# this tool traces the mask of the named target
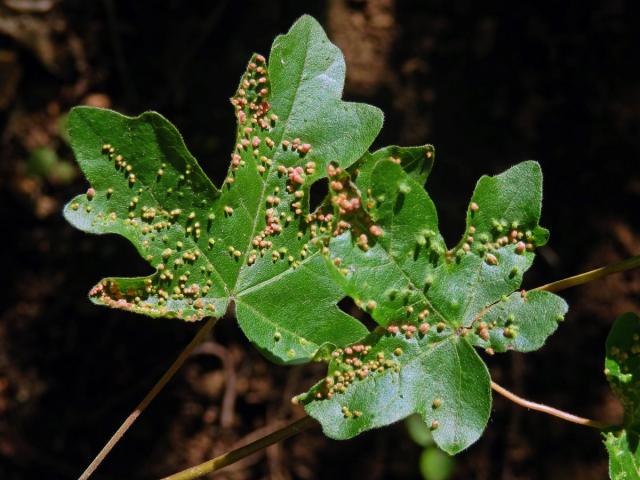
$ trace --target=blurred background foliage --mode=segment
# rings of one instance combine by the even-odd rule
[[[377,145],[435,143],[438,158],[427,188],[438,206],[443,233],[451,244],[463,230],[465,206],[477,178],[531,157],[541,162],[545,176],[543,223],[553,234],[526,280],[533,286],[640,252],[640,71],[637,67],[639,3],[629,0],[516,3],[430,0],[226,1],[0,0],[0,211],[2,218],[0,313],[0,479],[75,479],[125,416],[194,334],[198,326],[146,318],[93,306],[86,299],[87,289],[103,276],[146,274],[147,268],[127,242],[117,237],[90,237],[67,226],[59,213],[65,200],[87,187],[73,162],[64,127],[68,108],[80,104],[109,107],[132,115],[153,108],[175,123],[207,173],[218,182],[224,177],[235,128],[229,99],[252,51],[268,53],[272,39],[304,12],[318,17],[347,59],[346,98],[378,105],[386,112],[386,124]],[[318,430],[300,435],[220,472],[219,479],[446,479],[605,478],[607,461],[597,433],[523,410],[497,398],[485,437],[453,460],[437,450],[415,419],[344,442],[327,441]],[[195,464],[285,423],[296,413],[289,399],[323,374],[320,364],[288,369],[269,364],[247,344],[232,319],[220,323],[211,340],[203,344],[102,466],[96,479],[149,479]],[[614,422],[622,410],[608,391],[601,369],[605,335],[612,320],[623,311],[640,310],[640,275],[630,272],[565,293],[572,308],[565,323],[540,352],[524,356],[514,353],[487,359],[494,379],[518,393],[587,416]]]

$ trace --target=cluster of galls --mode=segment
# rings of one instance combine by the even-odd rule
[[[242,156],[251,152],[257,163],[256,169],[260,175],[268,174],[274,166],[273,156],[276,142],[268,136],[279,120],[276,114],[270,113],[269,94],[269,82],[265,58],[257,54],[250,63],[232,103],[235,107],[241,135],[235,151],[232,155],[230,173],[225,182],[230,187],[235,181],[235,173],[247,164]],[[280,177],[286,177],[285,192],[281,192],[280,186],[275,186],[270,194],[266,196],[265,227],[251,239],[252,249],[248,252],[246,260],[247,265],[253,265],[259,257],[271,252],[273,262],[286,258],[293,268],[299,266],[299,258],[305,258],[310,250],[307,244],[302,246],[299,255],[291,254],[286,247],[276,248],[273,237],[281,233],[284,227],[294,221],[294,217],[303,215],[303,207],[302,203],[305,193],[304,187],[307,177],[315,173],[316,165],[312,160],[302,166],[288,167],[277,165],[277,172]],[[298,137],[291,140],[282,140],[279,145],[283,150],[297,153],[301,159],[313,149],[309,143],[303,143]],[[230,245],[229,250],[231,255],[237,258],[242,257],[242,252]],[[231,207],[225,207],[225,213],[230,216],[233,212]],[[279,206],[282,202],[290,207],[291,212]],[[302,238],[305,234],[299,231],[298,238]],[[292,195],[293,199],[283,196],[283,194]],[[306,218],[307,223],[311,223],[312,219]]]
[[[292,214],[285,211],[276,212],[281,202],[281,192],[279,187],[275,187],[273,194],[266,197],[267,209],[265,213],[265,228],[257,234],[252,240],[253,249],[247,259],[247,264],[252,265],[257,259],[258,255],[264,256],[273,246],[273,242],[268,238],[280,233],[283,227],[293,222],[295,218],[303,215],[303,201],[305,194],[305,187],[308,177],[316,174],[316,162],[308,161],[304,166],[286,167],[280,164],[277,168],[278,175],[286,178],[286,194],[293,196],[293,201],[288,204]],[[316,247],[320,247],[323,253],[328,253],[328,249],[322,244],[327,241],[334,227],[333,223],[335,215],[321,208],[314,212],[304,215],[303,219],[310,236],[310,242],[303,244],[297,256],[291,255],[286,248],[274,249],[272,253],[273,262],[286,258],[293,269],[299,266],[300,260],[306,258],[310,251],[310,244]],[[310,145],[301,143],[299,139],[295,138],[293,142],[283,141],[283,148],[290,148],[301,154],[305,154],[311,149]],[[347,221],[339,221],[333,234],[335,235],[351,227]],[[305,234],[301,229],[297,234],[298,239],[302,239]],[[376,233],[381,234],[378,230],[373,229]]]
[[[621,371],[623,374],[627,374],[631,371],[629,365],[631,357],[636,357],[633,362],[635,363],[640,355],[640,335],[636,332],[631,338],[633,342],[629,347],[612,346],[607,354],[614,359],[620,366]],[[610,376],[610,371],[606,368],[604,372],[606,376]]]
[[[309,161],[304,168],[299,166],[286,168],[282,165],[278,166],[278,174],[287,177],[286,187],[286,194],[293,196],[294,201],[290,203],[290,207],[293,211],[293,215],[284,211],[277,211],[280,204],[282,192],[279,186],[274,187],[273,194],[267,195],[266,200],[267,208],[265,212],[265,227],[253,237],[252,242],[253,249],[249,253],[247,260],[247,265],[252,265],[256,262],[258,255],[263,256],[273,247],[273,242],[270,238],[281,233],[284,226],[294,221],[294,216],[302,216],[302,200],[305,194],[304,187],[306,175],[314,175],[316,166],[315,162]],[[277,261],[285,257],[294,268],[298,266],[299,262],[294,256],[290,255],[286,246],[272,251],[272,261]],[[299,253],[299,257],[303,259],[308,255],[309,247],[305,243]],[[298,238],[302,238],[304,234],[299,232]],[[308,217],[307,224],[312,220]]]
[[[128,205],[126,218],[124,223],[140,230],[142,234],[146,235],[169,228],[175,222],[182,212],[179,208],[169,211],[154,206],[140,205],[140,196],[145,192],[145,188],[138,188],[130,199]],[[131,164],[126,161],[122,155],[116,153],[116,149],[109,144],[104,144],[101,151],[108,154],[108,158],[114,161],[117,169],[125,169],[128,173],[128,180],[130,187],[137,181]],[[187,234],[194,235],[197,240],[201,234],[200,224],[196,221],[194,224],[187,226],[185,230]],[[96,192],[94,188],[89,188],[86,193],[86,197],[89,202],[95,198]],[[114,189],[110,187],[106,191],[106,199],[111,200],[114,195]],[[163,163],[158,171],[158,180],[163,176],[167,164]],[[187,167],[184,174],[179,177],[182,182],[193,172]],[[113,211],[106,217],[111,221],[115,221],[118,217],[117,212]],[[105,219],[104,211],[97,215],[97,219]],[[80,206],[75,202],[70,208],[77,210]],[[195,212],[188,215],[188,220],[195,218]],[[167,188],[167,193],[173,192],[173,187]],[[87,212],[91,211],[89,203],[87,205]]]
[[[408,339],[412,338],[416,333],[423,335],[427,335],[432,325],[436,327],[437,333],[441,333],[445,330],[446,326],[442,318],[438,319],[429,323],[427,320],[434,312],[428,301],[425,300],[423,293],[412,285],[402,288],[390,288],[385,291],[383,295],[391,301],[399,303],[398,308],[403,308],[404,319],[399,319],[389,324],[387,328],[387,332],[393,334],[402,333]],[[429,286],[432,281],[431,277],[427,277],[424,282]]]
[[[351,229],[353,237],[356,239],[356,244],[364,251],[368,251],[370,236],[376,238],[381,237],[384,233],[381,227],[373,223],[362,207],[362,202],[360,193],[353,183],[351,182],[350,175],[341,168],[332,164],[328,165],[327,172],[329,179],[329,190],[331,197],[331,204],[339,219],[334,226],[332,235],[337,236]]]
[[[116,148],[109,144],[104,144],[102,147],[102,153],[107,154],[109,159],[113,161],[116,169],[120,170],[124,170],[127,174],[127,178],[130,185],[135,184],[136,180],[136,176],[133,170],[133,166],[125,160],[125,158],[120,154],[118,154]]]
[[[302,199],[304,196],[304,192],[303,187],[306,182],[306,176],[315,174],[316,164],[312,161],[308,161],[304,167],[300,166],[284,168],[281,164],[278,168],[278,173],[281,175],[285,175],[288,177],[286,191],[294,196],[295,200],[290,206],[295,215],[302,215]]]
[[[344,405],[341,409],[344,418],[358,418],[362,416],[362,412],[358,410],[351,411],[349,407]]]
[[[436,232],[430,229],[423,229],[416,237],[416,243],[419,248],[423,248],[431,251],[433,255],[439,257],[445,253],[445,250],[440,241],[438,241]]]
[[[297,152],[300,156],[304,156],[311,151],[311,145],[307,143],[302,143],[299,138],[295,138],[293,141],[283,140],[282,145],[283,150],[289,149],[294,152]],[[312,172],[308,174],[312,174]]]
[[[274,114],[271,118],[267,117],[270,106],[265,99],[269,97],[269,80],[267,75],[266,60],[262,55],[255,55],[253,59],[248,65],[246,73],[241,80],[241,84],[237,91],[236,96],[232,98],[231,102],[234,106],[236,110],[236,115],[241,126],[247,124],[254,126],[258,126],[264,130],[270,130],[271,127],[270,122],[274,122],[278,119]]]
[[[347,216],[356,213],[362,207],[360,195],[357,189],[351,184],[349,176],[339,167],[335,167],[330,164],[327,171],[329,178],[329,186],[331,194],[331,200],[332,204],[341,216]]]
[[[249,64],[246,72],[241,80],[241,84],[231,102],[235,107],[240,133],[235,152],[231,156],[230,174],[226,179],[224,183],[230,187],[235,181],[233,174],[247,164],[240,154],[244,152],[251,152],[254,158],[259,160],[257,167],[258,173],[263,174],[268,171],[272,164],[272,160],[263,154],[271,152],[275,145],[274,139],[264,135],[270,133],[278,120],[278,115],[269,113],[271,106],[267,100],[269,96],[269,83],[265,58],[260,55],[256,55]],[[266,146],[267,151],[263,151]]]
[[[104,280],[92,288],[89,293],[89,297],[99,297],[102,303],[114,307],[129,309],[133,307],[122,295],[117,284],[108,280]]]
[[[511,340],[517,337],[518,331],[518,326],[514,324],[515,320],[514,315],[510,314],[507,319],[504,326],[499,326],[496,320],[488,323],[480,320],[475,328],[475,332],[484,342],[489,342],[491,337],[491,331],[497,328],[502,328],[502,335],[507,339]],[[488,347],[484,350],[487,354],[492,355],[495,353],[492,347]]]
[[[182,301],[184,306],[176,311],[177,316],[188,321],[199,320],[205,316],[215,313],[215,305],[205,300],[202,296],[206,296],[213,284],[211,280],[207,280],[204,286],[194,282],[189,283],[190,270],[182,271],[179,275],[166,268],[164,262],[157,265],[159,281],[157,285],[153,278],[145,278],[144,283],[144,289],[138,291],[130,288],[127,292],[121,292],[115,282],[106,280],[99,284],[90,291],[90,296],[98,298],[101,303],[116,308],[138,311],[144,313],[164,315],[169,313],[166,305],[170,301]],[[190,261],[195,260],[196,256],[193,252],[185,252],[182,256]],[[191,310],[192,314],[186,314],[185,309]],[[170,286],[175,278],[176,284]],[[162,283],[168,284],[164,289]],[[208,267],[201,267],[206,271]]]
[[[203,287],[196,283],[187,283],[191,272],[181,267],[195,264],[203,254],[197,246],[185,251],[183,241],[176,241],[173,249],[168,246],[173,240],[166,234],[162,235],[162,231],[167,231],[177,222],[181,221],[186,237],[192,237],[196,243],[201,236],[204,226],[199,223],[195,210],[185,214],[179,207],[169,211],[157,206],[142,205],[141,198],[146,190],[139,188],[134,191],[127,206],[127,214],[123,224],[138,230],[143,236],[141,243],[143,248],[156,254],[146,254],[146,260],[154,264],[158,272],[154,280],[150,278],[144,280],[144,290],[121,292],[115,282],[106,281],[97,285],[89,294],[93,297],[97,297],[100,302],[112,307],[152,314],[165,315],[171,313],[167,307],[169,301],[183,301],[184,308],[176,310],[177,316],[186,320],[198,320],[215,312],[215,304],[206,302],[202,297],[206,296],[212,285],[210,278]],[[136,182],[132,166],[109,144],[104,144],[102,150],[114,163],[117,169],[124,169],[128,174],[129,187]],[[200,266],[202,273],[210,276],[215,270],[208,261]],[[178,181],[190,183],[191,168],[187,166],[184,173],[178,177]],[[94,188],[89,188],[86,193],[88,208],[97,194]],[[157,172],[157,182],[164,176],[166,166],[163,162]],[[117,211],[112,211],[105,217],[113,223],[118,219]],[[114,195],[114,189],[109,187],[106,191],[106,199],[111,200]],[[208,217],[207,229],[216,216],[212,212]],[[96,220],[105,220],[104,212],[99,212],[96,216]],[[77,210],[80,206],[75,202],[70,208]],[[173,193],[173,187],[168,187],[167,193]],[[209,239],[209,246],[216,242]]]
[[[101,150],[103,154],[106,154],[108,159],[114,162],[115,169],[126,172],[127,177],[128,186],[133,187],[137,180],[136,175],[133,170],[133,165],[125,160],[124,156],[117,152],[117,149],[110,144],[104,144]],[[90,214],[94,209],[90,202],[95,198],[97,191],[93,188],[89,188],[86,193],[86,197],[89,203],[85,204],[85,211]],[[139,200],[137,196],[134,196],[129,204],[128,218],[133,219],[136,215],[134,210]],[[71,210],[77,211],[80,207],[79,202],[75,202],[70,205]],[[106,195],[107,199],[111,199],[114,192],[113,188],[108,188]],[[107,217],[112,221],[116,220],[117,214],[113,212]],[[102,220],[105,216],[103,212],[100,212],[97,217]],[[142,193],[143,189],[138,189],[138,193]]]
[[[125,297],[119,289],[118,285],[114,282],[108,280],[104,280],[93,288],[88,294],[92,297],[97,297],[102,304],[114,308],[135,311],[139,311],[143,313],[157,313],[161,315],[166,313],[166,308],[156,306],[149,303],[142,302],[140,296],[136,295],[139,292],[129,291]]]
[[[182,209],[175,209],[168,211],[157,206],[140,205],[140,196],[145,192],[145,188],[137,188],[129,201],[125,224],[139,229],[144,235],[170,228],[172,224],[176,222],[182,213]],[[128,181],[130,188],[136,183],[137,179],[134,173],[132,164],[127,162],[122,155],[117,153],[117,149],[109,144],[103,144],[102,152],[108,154],[108,158],[113,161],[116,169],[124,169],[128,174]],[[185,234],[193,236],[196,241],[202,236],[202,225],[197,221],[193,222],[197,214],[191,211],[187,216]],[[185,182],[191,184],[190,176],[193,172],[188,165],[183,173],[178,178],[179,183]],[[166,164],[162,163],[157,172],[156,180],[160,181],[165,174]],[[95,189],[89,188],[86,195],[90,202],[96,195]],[[114,222],[118,217],[118,213],[112,210],[106,218]],[[106,191],[107,200],[113,199],[114,189],[110,187]],[[175,188],[171,186],[166,189],[167,194],[172,194]],[[105,213],[101,212],[96,216],[100,219],[104,219]],[[79,205],[73,203],[70,208],[77,210]],[[179,197],[183,196],[183,192],[177,191]],[[91,211],[89,203],[86,210]]]
[[[498,265],[498,260],[493,251],[511,244],[515,245],[514,251],[520,255],[524,254],[527,250],[531,252],[535,250],[535,238],[533,234],[530,230],[523,231],[520,227],[519,222],[515,221],[510,223],[503,219],[491,219],[492,231],[488,233],[483,232],[476,235],[476,228],[473,224],[469,226],[466,237],[460,248],[454,251],[447,252],[447,256],[450,261],[453,257],[459,258],[470,252],[475,252],[479,255],[484,257],[486,263],[493,266]],[[475,216],[480,209],[478,203],[472,202],[469,207],[471,218]]]
[[[349,387],[355,382],[363,380],[374,374],[381,374],[388,370],[398,373],[400,370],[400,364],[396,361],[392,359],[386,359],[384,352],[372,353],[372,345],[356,344],[344,348],[344,349],[339,348],[332,353],[333,360],[331,364],[338,368],[326,377],[321,387],[315,394],[315,399],[331,399],[337,394],[345,393]]]
[[[416,325],[409,323],[403,323],[399,325],[394,323],[390,324],[386,327],[386,332],[392,335],[402,334],[406,339],[410,339],[417,335],[423,337],[428,334],[431,328],[431,324],[427,322],[423,322],[418,325]],[[446,326],[443,322],[437,322],[436,327],[438,333],[442,333]],[[421,314],[424,319],[423,312],[429,312],[425,309]]]
[[[183,308],[176,311],[177,317],[189,321],[201,320],[205,315],[215,314],[215,306],[211,303],[206,303],[202,298],[198,298],[200,287],[196,284],[186,285],[189,271],[181,276],[172,296],[164,289],[153,287],[151,279],[145,279],[145,292],[130,289],[126,292],[121,292],[117,284],[109,280],[105,280],[94,287],[90,292],[90,296],[95,297],[103,304],[110,307],[155,315],[168,315],[169,311],[165,304],[169,298],[181,298],[190,297],[189,305],[193,308],[193,313],[186,316]],[[149,301],[149,294],[156,294],[158,298],[154,301]]]

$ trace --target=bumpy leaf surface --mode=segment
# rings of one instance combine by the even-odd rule
[[[640,447],[639,443],[640,425],[640,317],[633,313],[626,313],[618,318],[613,325],[606,342],[605,374],[613,391],[622,403],[624,408],[624,425],[620,428],[613,428],[603,434],[605,445],[609,454],[609,474],[612,479],[640,479]]]
[[[292,363],[310,360],[324,344],[344,345],[363,337],[367,332],[364,326],[335,306],[344,295],[329,276],[317,243],[310,242],[315,226],[308,216],[310,186],[325,176],[329,161],[346,168],[362,157],[382,126],[382,112],[371,106],[341,101],[345,70],[343,56],[314,19],[305,16],[295,23],[289,32],[275,39],[268,62],[260,55],[253,56],[232,100],[238,123],[236,144],[227,178],[220,191],[211,183],[187,149],[177,130],[158,113],[148,112],[132,119],[111,111],[84,107],[73,109],[68,121],[72,148],[92,188],[67,204],[64,215],[74,226],[91,233],[116,233],[130,240],[155,271],[143,278],[106,278],[89,293],[93,302],[150,315],[194,320],[224,314],[233,301],[240,326],[251,341],[277,361]]]
[[[349,438],[365,430],[386,425],[417,411],[432,428],[435,441],[447,452],[456,453],[473,443],[481,434],[487,422],[491,403],[489,373],[473,346],[483,347],[490,353],[507,350],[530,351],[541,347],[568,309],[564,301],[550,292],[519,292],[523,273],[532,265],[535,247],[546,243],[549,233],[539,225],[543,179],[537,162],[523,162],[500,175],[480,178],[469,206],[465,233],[459,245],[448,250],[439,232],[436,208],[420,182],[425,178],[403,170],[403,159],[385,154],[371,155],[352,175],[338,169],[331,172],[332,205],[337,222],[327,262],[339,284],[380,326],[372,336],[354,345],[334,351],[327,378],[298,399],[304,403],[308,412],[322,423],[325,433],[333,438]],[[364,212],[351,208],[354,201],[363,206]]]
[[[465,233],[459,245],[448,250],[439,232],[435,206],[422,187],[431,169],[434,155],[433,147],[388,147],[373,153],[366,152],[382,125],[382,114],[372,106],[341,101],[345,67],[343,57],[312,17],[302,17],[286,35],[275,38],[269,59],[254,54],[232,100],[238,122],[236,143],[226,181],[219,190],[211,183],[187,149],[175,127],[153,111],[134,118],[95,108],[75,108],[69,118],[70,142],[91,187],[66,205],[65,216],[73,225],[90,233],[116,233],[130,240],[155,271],[145,278],[105,278],[89,292],[93,302],[144,314],[198,320],[206,316],[222,316],[233,304],[240,326],[251,341],[276,362],[295,363],[327,356],[330,374],[300,399],[330,437],[347,438],[418,412],[431,429],[435,442],[450,454],[461,451],[477,439],[487,422],[491,404],[489,372],[474,347],[490,352],[510,350],[529,351],[540,347],[567,310],[564,301],[545,292],[518,292],[523,274],[533,262],[535,247],[546,243],[549,233],[538,225],[541,205],[542,177],[537,163],[527,161],[497,176],[480,179],[469,207]],[[344,294],[351,296],[380,325],[373,333],[336,306]],[[309,212],[310,185],[329,176],[330,195],[317,211]]]

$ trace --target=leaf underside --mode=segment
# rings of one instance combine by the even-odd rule
[[[547,242],[548,232],[539,225],[542,196],[542,175],[536,162],[523,162],[500,175],[480,178],[469,206],[465,232],[459,244],[449,250],[439,232],[436,208],[423,186],[434,163],[434,147],[386,147],[369,154],[368,149],[382,126],[382,113],[372,106],[341,101],[345,72],[344,57],[315,20],[305,15],[284,35],[276,37],[268,60],[254,54],[232,100],[237,121],[237,136],[227,177],[220,189],[213,185],[186,147],[177,129],[159,114],[150,111],[132,119],[109,110],[84,107],[73,109],[68,119],[72,149],[91,187],[66,205],[64,215],[75,227],[94,234],[115,233],[127,238],[154,270],[144,278],[105,278],[89,292],[94,303],[159,317],[175,317],[190,321],[222,316],[233,303],[239,324],[248,338],[269,358],[280,363],[301,363],[315,358],[328,361],[328,376],[298,398],[331,438],[344,439],[418,413],[431,429],[435,442],[448,453],[457,453],[472,444],[486,427],[491,406],[490,376],[474,346],[492,353],[510,350],[529,351],[540,348],[568,309],[561,298],[546,292],[519,292],[523,274],[533,263],[535,248]],[[348,295],[380,325],[372,332],[338,308],[337,303]],[[311,185],[326,178],[329,184],[329,195],[315,212],[309,206]]]
[[[622,427],[612,428],[603,433],[603,440],[609,455],[609,473],[611,478],[617,480],[640,479],[640,447],[639,443],[640,425],[640,317],[634,313],[625,313],[614,322],[606,342],[605,374],[613,391],[624,406],[624,421]]]

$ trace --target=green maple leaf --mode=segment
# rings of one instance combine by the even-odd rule
[[[306,16],[298,20],[287,34],[275,38],[269,59],[254,54],[232,100],[238,122],[237,138],[227,179],[220,190],[212,184],[187,149],[178,131],[158,113],[148,112],[132,119],[108,110],[82,107],[73,109],[69,117],[69,132],[74,153],[92,188],[66,205],[65,216],[75,227],[95,234],[116,233],[130,240],[155,271],[145,278],[105,278],[89,293],[93,302],[153,316],[198,320],[206,316],[222,316],[233,302],[240,326],[251,341],[278,361],[292,363],[310,360],[324,344],[342,345],[355,341],[366,333],[364,326],[335,306],[344,294],[330,278],[317,244],[310,242],[313,232],[308,221],[310,185],[326,176],[329,161],[347,167],[362,157],[382,126],[382,113],[372,106],[341,101],[345,70],[344,57],[313,18]]]
[[[487,368],[473,346],[481,347],[490,352],[510,350],[527,351],[539,349],[568,309],[564,301],[550,292],[519,292],[523,274],[533,263],[535,248],[548,240],[548,231],[539,226],[542,194],[542,175],[537,162],[524,162],[495,177],[482,177],[477,184],[467,214],[466,230],[459,244],[448,250],[439,232],[436,208],[421,184],[424,177],[402,169],[411,150],[398,149],[393,156],[386,149],[366,156],[350,174],[333,170],[330,184],[334,195],[330,205],[342,223],[336,223],[327,261],[338,283],[380,326],[371,335],[354,345],[334,351],[327,377],[300,398],[309,414],[320,421],[327,436],[343,440],[418,412],[432,429],[435,442],[452,455],[472,444],[486,427],[491,407],[490,380]],[[364,212],[350,208],[354,201],[364,207]],[[433,158],[433,151],[425,148],[426,157]]]
[[[640,317],[634,313],[625,313],[614,322],[606,342],[605,374],[613,391],[623,404],[624,410],[624,422],[620,428],[612,428],[603,433],[603,439],[609,455],[609,473],[611,478],[615,480],[628,479],[640,479],[640,329]]]
[[[105,278],[89,292],[93,302],[158,317],[176,317],[192,321],[208,316],[220,317],[232,307],[246,336],[275,362],[298,363],[330,353],[329,376],[300,398],[331,438],[347,438],[418,412],[432,429],[435,442],[448,453],[456,453],[475,441],[486,426],[491,403],[488,371],[474,347],[492,352],[510,350],[529,351],[540,347],[567,310],[562,299],[546,292],[518,292],[524,272],[532,265],[535,247],[545,244],[549,233],[539,225],[542,179],[538,164],[527,161],[498,176],[480,179],[467,214],[467,227],[461,243],[448,250],[439,232],[435,207],[422,187],[432,167],[433,147],[388,147],[372,154],[366,152],[382,125],[382,113],[369,105],[342,102],[344,59],[312,17],[302,17],[286,35],[275,38],[269,59],[254,55],[232,101],[238,122],[236,146],[223,188],[216,189],[190,154],[176,128],[153,111],[132,119],[111,111],[92,108],[74,108],[68,119],[71,145],[91,187],[66,205],[65,217],[78,228],[95,234],[116,233],[130,240],[155,271],[144,278]],[[371,332],[336,306],[346,293],[368,310],[380,327]],[[329,175],[331,194],[318,211],[309,212],[310,186]]]

